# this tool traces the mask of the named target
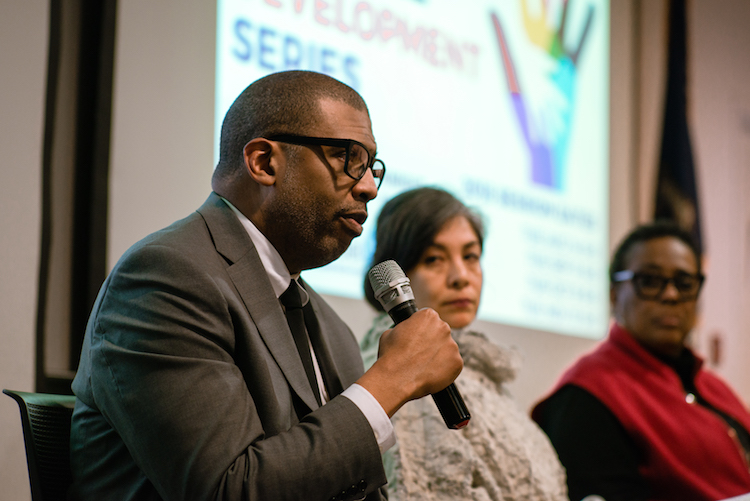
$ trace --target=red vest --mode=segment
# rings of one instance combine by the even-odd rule
[[[583,357],[563,374],[555,389],[570,384],[583,388],[602,402],[622,424],[641,454],[642,462],[638,469],[650,486],[653,500],[718,500],[750,492],[750,470],[739,444],[724,421],[715,413],[696,403],[687,403],[685,391],[676,372],[647,351],[621,326],[614,324],[607,339],[590,354]],[[697,359],[695,381],[696,390],[708,403],[732,417],[746,429],[750,431],[750,413],[722,380],[701,368],[703,360]]]

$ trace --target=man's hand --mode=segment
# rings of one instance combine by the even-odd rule
[[[381,336],[378,361],[356,382],[373,394],[390,418],[404,403],[442,390],[454,381],[463,368],[463,363],[457,345],[451,336],[449,327],[433,309],[422,309]]]

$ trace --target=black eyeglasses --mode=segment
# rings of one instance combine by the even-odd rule
[[[629,270],[623,270],[612,274],[613,282],[618,282],[631,281],[634,287],[636,293],[641,299],[650,300],[655,300],[659,298],[666,288],[667,284],[671,282],[674,286],[678,293],[678,301],[692,301],[697,299],[701,288],[705,278],[702,274],[691,274],[683,272],[678,272],[672,277],[665,277],[657,274],[636,272]]]
[[[362,143],[351,139],[324,138],[285,134],[279,134],[267,138],[268,140],[303,146],[327,146],[335,149],[325,156],[331,160],[337,160],[342,163],[344,172],[354,180],[358,181],[364,176],[368,169],[371,169],[379,189],[385,174],[385,164],[379,159],[371,157],[370,153]]]

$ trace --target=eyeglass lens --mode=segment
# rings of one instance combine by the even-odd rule
[[[370,154],[362,145],[352,142],[349,154],[347,169],[348,174],[355,179],[361,179],[365,174],[367,169],[370,164]],[[378,184],[381,182],[384,175],[384,168],[382,162],[378,160],[375,160],[372,166],[373,176],[378,180]]]
[[[349,154],[348,165],[348,171],[351,176],[358,179],[364,176],[367,167],[369,163],[369,152],[357,143],[352,143]]]

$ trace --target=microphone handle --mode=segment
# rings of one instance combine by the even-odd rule
[[[460,429],[467,425],[471,417],[469,411],[464,402],[462,397],[454,383],[451,383],[448,387],[431,395],[447,427],[451,429]],[[388,312],[395,324],[407,319],[418,310],[413,300],[408,300],[394,307]]]

